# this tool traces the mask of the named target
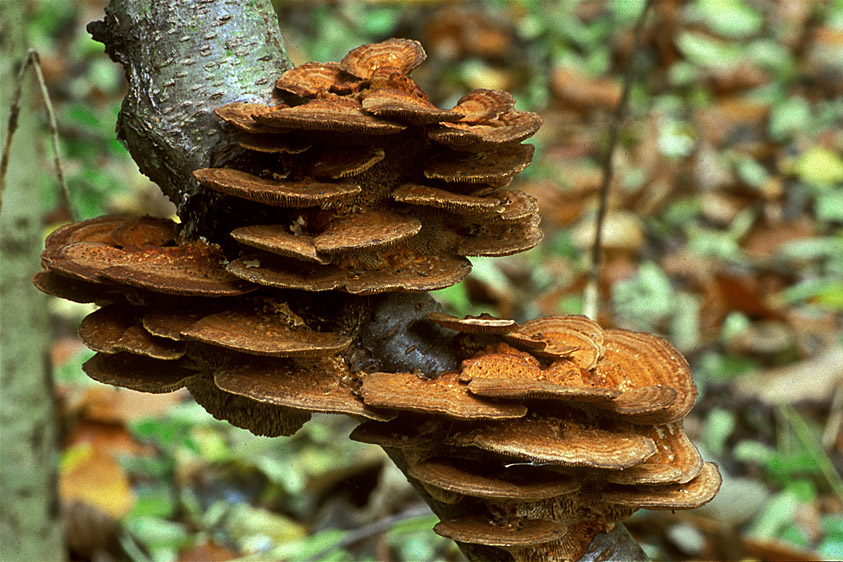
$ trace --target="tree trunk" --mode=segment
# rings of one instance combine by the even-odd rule
[[[225,134],[212,112],[213,108],[235,101],[270,101],[274,79],[290,66],[269,0],[111,0],[104,21],[91,24],[89,29],[97,40],[103,41],[110,56],[124,66],[130,86],[118,123],[118,135],[125,143],[142,172],[156,182],[177,205],[187,234],[193,236],[213,232],[216,201],[212,196],[200,193],[191,175],[192,170],[211,165],[226,144]],[[373,317],[388,316],[405,327],[409,326],[419,312],[432,304],[429,295],[394,294],[377,300],[382,314],[376,309]],[[619,524],[603,541],[599,549],[585,554],[588,560],[641,560],[647,558]],[[369,347],[390,353],[399,346],[409,347],[403,331],[369,326],[369,337],[382,341]],[[501,550],[460,545],[469,560],[491,562],[507,560],[510,556]],[[435,512],[447,517],[459,516],[460,504],[446,506],[421,491]],[[444,347],[436,352],[435,365],[456,362],[453,351]],[[403,369],[425,371],[431,364],[430,358],[419,357],[418,364],[402,365]],[[406,473],[406,463],[399,451],[389,451],[397,465]]]
[[[34,90],[32,74],[27,74],[21,113],[12,151],[0,221],[0,496],[4,505],[0,510],[0,560],[62,560],[66,558],[57,492],[57,432],[48,357],[50,333],[46,307],[46,296],[33,288],[30,278],[36,269],[42,245],[42,210],[38,197],[37,175],[32,173],[43,165],[37,157],[37,123],[31,102]],[[14,0],[0,0],[0,119],[4,132],[2,145],[8,132],[6,125],[18,72],[26,57],[25,3]]]

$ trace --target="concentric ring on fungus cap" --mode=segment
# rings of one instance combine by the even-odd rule
[[[531,416],[494,423],[490,422],[470,429],[457,431],[446,438],[446,443],[458,446],[471,446],[495,453],[526,459],[531,461],[555,464],[562,466],[579,466],[620,469],[639,464],[656,453],[656,447],[652,439],[631,432],[619,433],[596,428],[584,424],[547,416]]]
[[[626,486],[614,485],[604,490],[601,499],[607,502],[654,510],[693,509],[705,504],[713,499],[720,487],[722,480],[716,463],[706,462],[700,473],[692,480],[686,483],[671,484],[658,486]]]
[[[304,327],[294,327],[284,318],[275,311],[250,310],[244,309],[226,310],[203,317],[182,331],[183,339],[193,340],[250,354],[280,357],[316,357],[330,355],[340,352],[351,344],[351,338],[334,333],[313,331]]]
[[[348,202],[361,192],[360,186],[349,182],[286,181],[281,182],[263,178],[238,170],[227,168],[207,168],[193,171],[193,175],[202,186],[233,196],[269,205],[285,207],[313,207],[331,203]]]
[[[340,67],[347,72],[360,78],[369,79],[379,67],[394,67],[404,74],[408,74],[426,60],[426,54],[421,44],[414,40],[392,38],[381,42],[366,44],[349,51],[340,63]]]
[[[350,82],[354,82],[358,80],[342,69],[338,62],[309,62],[286,71],[274,82],[277,89],[285,91],[307,98],[315,97],[321,93],[331,91],[332,87],[343,86]]]
[[[502,210],[500,199],[494,196],[485,196],[465,195],[425,185],[408,183],[401,186],[392,191],[391,195],[395,201],[407,204],[442,209],[455,214],[468,215],[491,216],[498,210]]]
[[[406,125],[381,119],[364,113],[361,102],[354,99],[335,96],[325,99],[314,99],[304,104],[291,107],[286,107],[255,115],[254,119],[260,124],[272,127],[310,131],[319,131],[357,133],[373,135],[394,134],[406,129]]]
[[[470,395],[467,390],[467,385],[460,383],[458,373],[445,373],[434,379],[423,379],[411,373],[369,373],[364,376],[360,392],[365,403],[371,406],[440,415],[458,419],[475,419],[482,420],[519,418],[527,413],[527,407],[516,403],[497,403]]]
[[[374,294],[392,291],[415,292],[425,292],[448,287],[458,282],[470,272],[471,266],[469,261],[463,257],[446,255],[426,256],[409,252],[387,254],[388,268],[382,269],[348,271],[334,265],[321,266],[266,253],[245,256],[232,261],[227,267],[230,272],[253,283],[283,289],[296,289],[315,292],[331,290],[341,290],[353,294]]]
[[[596,367],[597,374],[605,378],[608,384],[627,390],[637,389],[643,387],[668,387],[676,391],[678,397],[663,407],[651,409],[640,413],[626,414],[624,418],[634,423],[653,424],[665,424],[682,419],[693,408],[697,395],[697,388],[692,379],[690,367],[682,355],[667,341],[654,335],[623,330],[606,330],[604,339],[605,353]]]
[[[554,316],[527,321],[516,332],[522,335],[547,341],[548,345],[543,348],[530,350],[530,352],[538,356],[554,358],[561,357],[569,357],[580,367],[587,370],[593,369],[603,353],[603,330],[598,324],[584,316]],[[504,339],[516,346],[523,342],[505,335]],[[617,384],[608,386],[618,387],[620,381],[616,381]]]
[[[422,224],[418,219],[389,211],[370,210],[366,212],[352,214],[332,220],[321,233],[313,237],[313,243],[317,251],[329,254],[354,251],[369,251],[387,247],[414,236],[421,230]]]
[[[485,313],[478,316],[468,316],[461,318],[440,312],[431,312],[425,318],[443,327],[456,331],[467,333],[494,334],[501,334],[506,333],[518,327],[518,325],[514,320],[497,318]]]
[[[478,474],[475,465],[468,471],[451,458],[438,458],[425,461],[410,468],[409,475],[425,484],[462,495],[480,498],[516,500],[522,502],[538,501],[576,492],[581,488],[581,483],[575,479],[549,471],[531,467],[522,471],[503,469],[487,475]]]
[[[379,411],[369,407],[356,395],[347,380],[351,378],[351,374],[342,359],[332,357],[314,360],[251,361],[235,363],[217,370],[214,376],[215,383],[220,389],[233,394],[244,396],[259,402],[315,412],[348,414],[380,421],[388,421],[396,416],[397,412]]]
[[[296,235],[289,231],[289,227],[285,225],[254,225],[237,228],[231,231],[231,236],[241,244],[283,256],[323,265],[330,263],[330,256],[320,256],[313,242],[313,237],[305,235]]]
[[[428,161],[425,167],[424,174],[427,178],[450,182],[481,183],[490,183],[516,174],[524,170],[531,162],[534,150],[533,145],[525,144],[520,144],[502,149],[474,153],[468,153],[448,151],[435,156]]]

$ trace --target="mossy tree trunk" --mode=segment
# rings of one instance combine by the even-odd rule
[[[215,207],[220,201],[200,191],[190,172],[216,163],[229,143],[212,112],[215,107],[235,101],[270,101],[274,79],[290,66],[271,3],[266,0],[111,0],[104,21],[91,24],[89,29],[96,39],[105,43],[108,54],[124,66],[131,89],[123,104],[118,124],[118,135],[125,143],[142,172],[149,176],[177,205],[187,236],[193,236],[215,232]],[[640,560],[646,558],[620,524],[615,531],[601,537],[600,546],[586,554],[585,560]],[[420,298],[429,304],[432,299],[426,295],[396,295],[380,300],[373,317],[385,311],[408,327],[416,318]],[[394,330],[372,326],[369,330],[371,338],[383,340],[372,347],[389,353],[412,344]],[[473,561],[494,562],[506,560],[509,556],[501,550],[461,545],[466,556]],[[419,490],[434,510],[445,517],[459,516],[460,507],[440,503]],[[406,462],[398,451],[389,451],[399,468],[406,471]],[[402,366],[411,370],[424,370],[430,361],[423,364]],[[438,356],[435,361],[448,363],[448,357]],[[438,355],[447,355],[451,350],[437,350]]]
[[[26,76],[27,82],[12,151],[0,221],[0,502],[0,561],[41,560],[60,561],[66,558],[56,483],[57,451],[57,432],[48,357],[50,334],[46,306],[46,296],[35,289],[30,280],[36,268],[42,247],[43,211],[38,195],[37,174],[32,173],[43,166],[37,155],[37,119],[33,112],[34,82],[31,73]],[[18,72],[27,54],[27,41],[25,35],[25,3],[14,0],[0,0],[0,121],[3,132],[1,146],[5,143],[9,111]]]

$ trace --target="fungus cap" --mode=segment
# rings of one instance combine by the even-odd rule
[[[111,232],[112,243],[121,247],[134,246],[138,247],[151,246],[164,246],[174,243],[174,231],[175,225],[172,220],[143,216],[118,224]]]
[[[260,114],[269,112],[280,107],[287,107],[285,106],[268,106],[262,103],[235,102],[230,104],[216,108],[214,112],[220,119],[247,133],[262,133],[274,131],[283,130],[275,127],[270,127],[255,120],[255,116]]]
[[[491,353],[463,362],[462,379],[469,382],[469,392],[482,396],[513,399],[552,399],[583,402],[604,403],[612,400],[621,394],[621,390],[610,388],[603,388],[591,385],[583,375],[582,369],[574,365],[571,361],[559,360],[546,369],[542,369],[539,363],[529,354]]]
[[[543,233],[539,227],[540,216],[536,214],[526,221],[512,223],[504,221],[496,221],[481,225],[472,236],[464,238],[460,242],[457,250],[458,254],[468,256],[484,256],[501,257],[525,251],[536,246],[543,238]]]
[[[534,468],[516,475],[517,470],[507,469],[488,475],[477,474],[477,469],[467,470],[449,458],[439,458],[425,461],[410,468],[409,475],[425,484],[462,495],[481,498],[505,500],[516,500],[522,502],[538,501],[576,492],[582,487],[580,482],[553,472]]]
[[[681,421],[657,426],[637,425],[628,425],[629,429],[652,439],[656,444],[657,452],[643,463],[620,471],[607,472],[606,480],[612,483],[629,485],[686,483],[698,476],[704,463],[699,451],[683,431]]]
[[[139,322],[126,329],[114,345],[115,351],[122,351],[155,359],[171,361],[184,357],[186,353],[186,345],[181,342],[155,336],[145,330]]]
[[[458,282],[469,273],[471,265],[465,258],[447,255],[427,256],[408,251],[389,254],[386,258],[389,267],[382,269],[348,271],[334,265],[318,266],[270,254],[239,257],[228,265],[228,270],[239,277],[254,283],[282,289],[296,289],[310,291],[342,290],[354,294],[374,294],[392,291],[423,292],[445,288]]]
[[[198,375],[197,371],[187,368],[186,364],[180,361],[165,361],[124,352],[115,354],[108,354],[98,353],[82,365],[83,371],[91,378],[102,383],[147,393],[165,393],[172,392],[181,388],[190,380]]]
[[[218,311],[218,307],[208,303],[202,303],[198,306],[157,306],[145,312],[142,319],[143,328],[154,336],[178,341],[183,340],[182,331],[203,317]]]
[[[254,291],[257,287],[244,282],[226,271],[223,263],[225,259],[220,248],[201,241],[189,241],[173,247],[149,247],[120,251],[111,262],[105,261],[101,272],[102,276],[116,283],[167,294],[185,296],[205,296],[210,297],[239,296]]]
[[[321,233],[312,239],[317,252],[334,253],[354,251],[370,251],[384,248],[416,235],[422,229],[422,224],[418,219],[389,211],[380,211],[374,210],[338,218],[329,223]]]
[[[319,255],[311,237],[306,235],[294,235],[286,225],[253,225],[238,228],[231,231],[231,236],[240,243],[252,247],[279,255],[324,265],[330,263],[330,257]]]
[[[406,125],[380,119],[364,113],[361,102],[354,99],[336,96],[325,98],[313,99],[304,104],[292,107],[284,107],[256,115],[253,119],[262,125],[285,129],[297,129],[309,131],[326,131],[340,133],[360,133],[372,135],[397,133],[405,129]]]
[[[365,172],[384,159],[385,155],[383,148],[363,146],[356,146],[352,147],[329,147],[325,148],[317,161],[312,167],[311,172],[315,177],[325,177],[333,179],[339,179],[354,176]]]
[[[496,403],[471,396],[467,391],[467,385],[460,382],[458,373],[445,373],[434,379],[423,379],[411,373],[369,373],[363,377],[363,383],[360,391],[365,403],[371,406],[442,415],[458,419],[510,419],[524,416],[528,410],[521,404],[507,403]]]
[[[129,217],[114,215],[105,215],[95,218],[66,224],[55,229],[45,238],[45,248],[49,250],[75,242],[84,242],[99,243],[113,245],[112,231],[116,228],[133,219]]]
[[[532,416],[503,422],[491,423],[455,432],[446,439],[446,443],[461,446],[473,446],[484,450],[534,461],[569,466],[621,469],[641,463],[657,452],[652,439],[630,432],[613,432],[580,423],[547,416],[540,417]]]
[[[692,480],[686,483],[672,484],[657,486],[625,486],[615,485],[602,491],[602,500],[611,503],[655,510],[693,509],[699,507],[712,500],[723,482],[716,463],[706,462],[697,476]]]
[[[442,122],[439,127],[430,131],[427,136],[434,142],[454,148],[473,151],[490,149],[499,146],[520,142],[536,133],[542,124],[541,118],[536,114],[531,112],[511,111],[488,123],[469,124],[462,122]]]
[[[510,93],[502,90],[476,89],[466,94],[460,98],[454,108],[464,114],[462,122],[470,124],[494,120],[499,116],[513,109],[516,102]]]
[[[593,369],[596,365],[603,352],[603,331],[598,324],[584,316],[553,316],[529,321],[522,325],[518,332],[529,337],[535,337],[547,340],[549,346],[532,351],[537,355],[554,358],[559,357],[569,357],[580,367],[587,370]],[[569,351],[571,347],[575,348],[574,352]]]
[[[384,67],[394,67],[403,73],[408,74],[426,60],[426,54],[422,46],[418,41],[392,38],[378,43],[366,44],[349,51],[340,63],[340,67],[347,72],[360,78],[370,79],[377,69]]]
[[[290,321],[276,311],[252,310],[245,308],[230,309],[205,316],[182,331],[184,339],[193,340],[250,354],[278,357],[314,357],[332,355],[345,349],[352,343],[349,337],[327,332],[316,332],[306,328],[292,325]]]
[[[356,81],[356,79],[343,70],[339,63],[333,62],[322,63],[318,62],[309,62],[286,71],[279,77],[275,84],[275,88],[307,98],[311,98],[330,91],[334,88],[343,86],[350,82]]]
[[[413,125],[425,125],[459,120],[462,115],[453,111],[438,108],[427,100],[427,96],[420,97],[414,92],[408,92],[396,89],[381,88],[367,95],[362,101],[363,109],[378,117],[394,120]]]
[[[491,183],[516,174],[524,170],[530,164],[533,154],[534,146],[526,144],[520,144],[505,149],[491,150],[475,153],[453,152],[445,152],[433,157],[428,161],[424,170],[424,174],[427,178],[450,182],[481,183]]]
[[[493,521],[480,516],[467,516],[438,523],[434,527],[434,531],[441,536],[463,543],[478,544],[496,547],[511,547],[526,546],[545,543],[564,537],[567,531],[565,526],[554,521],[541,519],[510,518],[506,524],[497,524]]]
[[[230,195],[265,204],[284,207],[313,207],[333,203],[348,202],[361,192],[360,186],[353,183],[343,182],[328,183],[313,181],[276,181],[263,178],[242,171],[229,168],[207,168],[196,170],[192,173],[202,186]]]
[[[300,154],[310,149],[313,144],[310,140],[304,138],[293,133],[288,135],[274,134],[243,134],[238,144],[243,148],[256,152],[275,154]]]
[[[605,353],[595,371],[611,384],[629,390],[644,387],[667,387],[672,389],[679,395],[669,405],[640,413],[630,413],[623,417],[635,423],[652,424],[669,423],[683,418],[692,408],[696,400],[697,388],[693,381],[688,363],[680,353],[664,339],[648,334],[622,330],[607,330],[604,339]],[[651,391],[639,391],[649,395]]]
[[[650,419],[654,416],[658,417],[663,416],[679,397],[679,393],[671,387],[657,385],[632,388],[624,391],[612,401],[599,407],[620,415],[626,418],[643,418]]]
[[[104,243],[96,242],[72,242],[67,244],[46,248],[41,255],[42,266],[50,273],[57,273],[75,280],[100,284],[106,281],[101,274],[104,269],[114,263],[118,263],[123,254],[122,250]]]
[[[186,386],[196,402],[215,418],[227,421],[233,425],[248,430],[257,435],[272,437],[293,435],[299,429],[311,418],[311,413],[303,410],[267,404],[222,391],[214,384],[211,376],[197,376],[187,381]]]
[[[41,271],[33,274],[32,281],[36,288],[49,295],[79,303],[91,303],[104,304],[120,298],[120,294],[111,287],[97,282],[83,281],[48,271]]]
[[[456,331],[467,333],[496,334],[506,333],[518,327],[517,323],[514,320],[497,318],[485,313],[478,316],[468,316],[461,318],[440,312],[435,312],[427,314],[426,318],[443,327]]]
[[[336,357],[308,361],[255,361],[236,363],[217,370],[214,376],[216,386],[229,393],[247,397],[259,402],[296,408],[309,411],[328,413],[343,413],[380,421],[392,420],[397,414],[393,412],[381,412],[367,406],[355,394],[348,380],[351,376],[343,361]]]
[[[446,190],[424,185],[410,183],[401,186],[392,191],[391,195],[395,201],[406,204],[443,209],[452,213],[463,215],[478,215],[482,216],[491,215],[501,208],[501,202],[497,197],[489,196],[466,195]]]

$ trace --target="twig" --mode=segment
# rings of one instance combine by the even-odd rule
[[[29,66],[33,68],[46,109],[50,126],[56,172],[60,186],[60,192],[63,200],[63,204],[70,216],[71,220],[75,220],[74,214],[70,199],[70,194],[65,179],[64,171],[59,149],[58,129],[54,111],[45,82],[41,67],[39,54],[33,50],[29,50],[26,58],[20,70],[10,111],[6,138],[0,162],[0,209],[2,209],[3,195],[6,183],[6,176],[10,155],[12,139],[17,129],[25,74]]]
[[[599,196],[599,202],[595,222],[595,233],[591,253],[591,266],[588,281],[584,293],[583,313],[588,317],[596,320],[599,310],[599,283],[602,264],[602,231],[608,204],[608,196],[613,174],[613,160],[620,128],[628,103],[629,94],[634,77],[636,55],[640,47],[644,21],[653,0],[647,0],[637,20],[634,30],[634,44],[629,59],[626,70],[621,98],[615,112],[610,131],[609,143],[602,164],[603,173]]]
[[[843,426],[843,384],[837,386],[832,402],[827,423],[822,436],[822,446],[825,451],[831,451]]]
[[[319,562],[323,557],[331,552],[349,547],[361,541],[384,532],[388,530],[395,525],[406,520],[426,515],[432,515],[430,508],[426,505],[422,507],[412,508],[395,514],[366,525],[348,533],[342,540],[328,548],[315,554],[306,560],[306,562]]]

